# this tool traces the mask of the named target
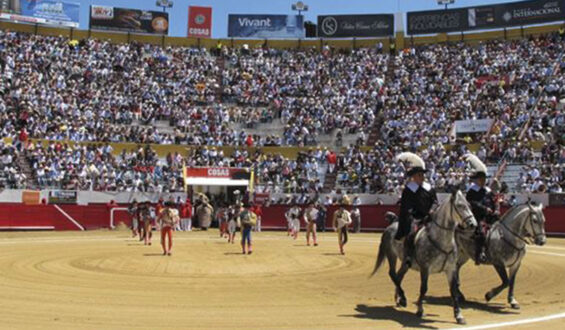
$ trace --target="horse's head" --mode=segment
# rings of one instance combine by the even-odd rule
[[[534,244],[541,246],[545,244],[547,240],[545,230],[545,218],[543,212],[543,207],[541,203],[537,205],[529,201],[528,200],[529,213],[525,223],[524,224],[524,229],[526,237],[533,239]]]
[[[450,197],[451,220],[461,227],[466,228],[473,228],[477,227],[477,222],[473,214],[470,206],[465,197],[459,189],[453,191]]]

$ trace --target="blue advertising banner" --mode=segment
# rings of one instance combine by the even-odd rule
[[[80,4],[79,2],[55,0],[13,0],[11,1],[2,1],[0,8],[0,18],[18,21],[51,25],[56,25],[79,28],[79,18]]]
[[[303,16],[293,15],[251,15],[243,14],[241,15],[233,14],[228,15],[228,37],[249,38],[257,38],[261,39],[270,38],[304,38],[305,34],[303,20]]]

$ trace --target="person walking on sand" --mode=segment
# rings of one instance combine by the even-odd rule
[[[159,225],[161,232],[161,244],[163,248],[163,255],[171,256],[172,252],[173,240],[173,236],[172,232],[180,220],[178,212],[173,203],[167,202],[159,215],[158,219]]]
[[[257,220],[257,216],[250,209],[248,203],[245,203],[243,208],[238,217],[238,222],[240,225],[242,238],[241,239],[242,253],[252,254],[252,246],[251,233],[253,228],[256,224]],[[247,252],[246,249],[246,244],[247,246]]]
[[[316,225],[318,215],[318,211],[315,206],[313,201],[310,201],[307,207],[304,212],[304,218],[306,225],[307,232],[306,233],[307,246],[310,246],[310,235],[312,235],[313,241],[313,246],[318,246],[316,234],[317,224]]]
[[[338,210],[336,210],[333,216],[332,226],[338,235],[338,242],[341,255],[345,254],[344,247],[348,240],[348,227],[352,222],[350,212],[347,211],[345,207],[349,204],[349,199],[343,198],[341,202]]]

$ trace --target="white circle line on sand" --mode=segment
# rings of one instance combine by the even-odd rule
[[[527,251],[530,253],[542,255],[557,256],[561,257],[565,257],[565,254],[555,253],[551,252],[533,251]]]
[[[481,325],[466,327],[461,327],[453,328],[451,329],[466,330],[473,330],[488,329],[505,327],[521,325],[536,323],[565,318],[565,313],[560,313],[541,317],[530,318],[513,321],[504,322]]]

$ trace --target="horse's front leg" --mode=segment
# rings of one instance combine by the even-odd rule
[[[459,303],[458,282],[457,275],[455,269],[446,271],[448,282],[450,288],[450,292],[453,304],[454,316],[458,324],[466,324],[466,321],[462,314],[461,309]]]
[[[504,265],[494,265],[495,270],[496,270],[500,277],[502,281],[501,285],[492,289],[485,294],[485,298],[487,302],[494,298],[495,297],[503,290],[508,286],[509,281],[507,273]]]
[[[455,273],[457,285],[457,293],[459,301],[464,303],[466,300],[465,296],[464,295],[461,291],[460,288],[461,284],[460,279],[460,270],[463,264],[457,263]]]
[[[422,317],[424,315],[423,304],[424,299],[428,289],[428,280],[429,274],[427,269],[422,268],[420,271],[421,283],[420,290],[420,294],[417,303],[417,315],[418,317]]]
[[[516,276],[521,264],[521,260],[514,265],[514,266],[509,269],[509,285],[508,298],[508,302],[514,310],[515,309],[520,309],[520,306],[518,302],[514,297],[514,288]]]
[[[407,272],[410,268],[405,264],[407,263],[402,262],[401,265],[402,265],[396,275],[396,287],[397,291],[396,292],[397,298],[396,300],[397,306],[404,307],[408,306],[407,305],[407,300],[404,292],[401,285],[404,277]]]
[[[400,301],[400,297],[404,295],[403,291],[402,290],[398,284],[397,274],[396,271],[397,257],[394,255],[388,255],[387,257],[389,265],[389,271],[388,273],[390,278],[395,285],[395,302],[398,308],[399,307],[401,306]]]

